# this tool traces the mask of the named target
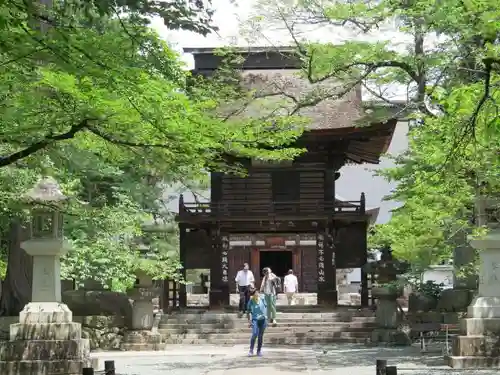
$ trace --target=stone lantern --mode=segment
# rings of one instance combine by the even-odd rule
[[[461,321],[461,335],[452,337],[452,349],[451,354],[448,358],[448,364],[452,367],[458,368],[487,367],[500,367],[500,357],[498,349],[498,343],[500,339],[500,213],[500,199],[493,197],[477,197],[476,202],[477,218],[478,224],[489,228],[488,232],[480,238],[471,238],[470,243],[472,247],[478,250],[480,259],[479,272],[479,285],[477,294],[468,307],[467,318]]]
[[[32,213],[30,237],[27,241],[22,242],[21,246],[33,259],[32,301],[26,305],[19,315],[19,323],[10,324],[10,340],[0,344],[0,374],[10,375],[33,374],[58,374],[79,373],[91,364],[89,340],[81,338],[81,324],[72,321],[72,313],[66,305],[61,302],[60,259],[70,248],[63,238],[63,218],[59,205],[66,200],[55,180],[47,177],[40,180],[25,196],[25,201],[31,205]]]
[[[61,206],[67,199],[54,179],[49,176],[40,180],[24,197],[25,202],[31,205],[31,216],[30,235],[28,240],[21,243],[21,247],[33,258],[33,275],[32,302],[26,306],[20,317],[20,321],[38,319],[31,309],[47,312],[50,311],[58,313],[59,318],[65,321],[72,321],[71,313],[66,305],[61,304],[60,257],[66,254],[69,249],[69,245],[63,238],[63,215],[61,211]],[[49,322],[57,316],[40,318],[45,322]],[[70,314],[67,316],[59,316],[61,314]],[[23,314],[27,309],[29,313]]]
[[[161,350],[161,335],[154,330],[154,312],[153,299],[159,296],[161,289],[154,286],[152,277],[140,268],[135,271],[136,280],[134,287],[128,290],[127,294],[132,301],[132,319],[130,328],[125,334],[122,346],[123,350]],[[149,261],[148,249],[141,249],[140,254],[143,262]]]

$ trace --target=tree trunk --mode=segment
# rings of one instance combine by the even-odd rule
[[[26,238],[26,229],[19,220],[14,219],[11,224],[8,239],[8,260],[6,276],[5,280],[2,286],[2,294],[0,300],[0,316],[17,316],[27,303],[31,301],[32,285],[32,257],[27,254],[20,246],[21,242]]]

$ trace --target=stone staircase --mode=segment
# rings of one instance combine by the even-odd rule
[[[303,308],[293,309],[280,307],[277,315],[278,327],[268,327],[265,336],[265,345],[301,345],[331,343],[367,343],[375,326],[373,312],[366,310],[348,310],[326,311],[316,308]],[[197,311],[191,310],[163,315],[158,329],[166,344],[197,344],[226,345],[247,344],[249,340],[251,331],[247,323],[246,317],[238,317],[237,312],[219,312]]]

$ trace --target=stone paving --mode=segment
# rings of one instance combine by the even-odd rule
[[[100,370],[103,366],[103,360],[115,360],[118,375],[253,375],[257,372],[268,375],[294,375],[298,373],[316,375],[375,375],[375,359],[388,359],[388,365],[397,365],[399,375],[459,375],[463,374],[478,375],[492,374],[499,370],[455,370],[445,366],[441,355],[435,354],[422,355],[417,347],[396,348],[370,347],[344,344],[337,345],[291,349],[270,348],[265,351],[265,356],[261,358],[255,357],[247,358],[247,346],[220,347],[200,346],[173,346],[164,352],[116,352],[96,353],[92,355],[100,359]]]

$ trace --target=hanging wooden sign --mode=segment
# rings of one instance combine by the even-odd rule
[[[273,248],[284,248],[286,245],[286,239],[283,237],[266,237],[265,239],[266,247]]]

